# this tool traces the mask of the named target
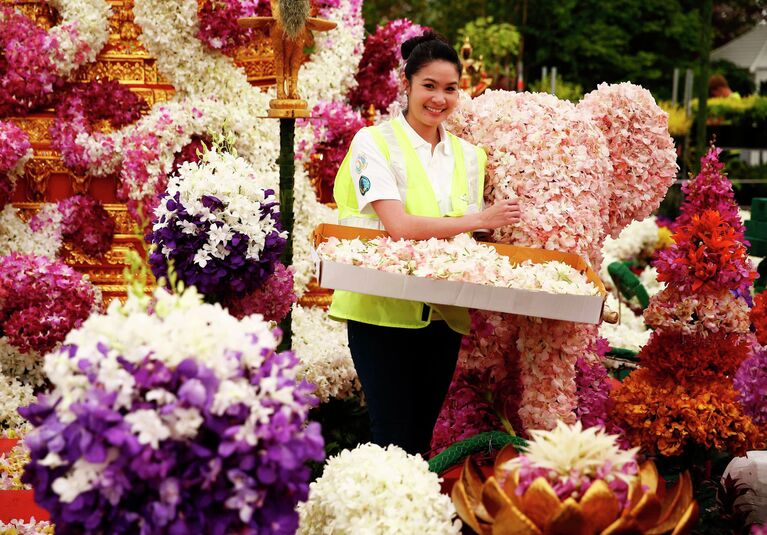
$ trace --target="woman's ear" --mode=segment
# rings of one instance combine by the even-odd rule
[[[403,70],[400,73],[400,85],[406,93],[409,93],[410,89],[410,84]]]

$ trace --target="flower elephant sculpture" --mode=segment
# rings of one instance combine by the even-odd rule
[[[667,117],[647,90],[629,83],[613,85],[602,84],[576,105],[547,94],[492,91],[472,100],[466,96],[450,120],[450,131],[486,149],[488,156],[485,196],[486,205],[505,198],[518,198],[522,214],[520,224],[495,230],[493,241],[523,246],[559,250],[581,254],[598,272],[601,262],[601,248],[606,235],[616,237],[631,221],[645,219],[659,204],[677,174],[676,151],[667,130]],[[572,424],[576,418],[576,360],[598,363],[597,326],[521,316],[478,311],[473,313],[474,333],[465,339],[454,384],[482,380],[493,394],[493,401],[517,433],[532,429],[552,429],[558,419]],[[436,448],[448,428],[467,430],[455,417],[468,412],[452,410],[448,400],[434,435]],[[445,425],[445,418],[454,420],[452,425]]]

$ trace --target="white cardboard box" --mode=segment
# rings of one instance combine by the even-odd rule
[[[591,296],[560,294],[463,282],[431,279],[417,276],[396,274],[322,259],[315,252],[316,274],[319,285],[324,288],[346,290],[361,293],[423,302],[433,304],[455,305],[470,308],[577,322],[596,324],[600,322],[606,294],[603,284],[594,272],[582,258],[575,254],[489,243],[516,264],[526,259],[538,263],[555,260],[567,263],[582,272],[599,288],[601,295]],[[314,241],[315,247],[332,236],[342,239],[362,238],[369,239],[384,235],[381,231],[327,224],[321,224],[314,230]]]

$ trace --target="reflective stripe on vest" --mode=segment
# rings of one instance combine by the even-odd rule
[[[442,215],[433,188],[426,172],[402,125],[394,120],[368,129],[376,145],[397,174],[405,173],[405,179],[400,190],[405,211],[412,215],[438,217]],[[426,326],[431,320],[431,311],[424,317],[424,304],[419,302],[373,296],[337,290],[329,312],[332,318],[349,319],[382,326],[417,328]],[[484,187],[484,168],[486,157],[483,150],[467,143],[448,133],[454,158],[454,168],[451,192],[452,210],[444,215],[455,217],[478,211]],[[348,152],[337,174],[334,186],[334,195],[339,211],[339,224],[367,228],[384,229],[376,213],[364,214],[359,213],[355,186],[351,172]],[[456,331],[468,334],[469,322],[467,310],[459,307],[433,305],[439,314]],[[403,169],[394,169],[394,165],[404,165]]]

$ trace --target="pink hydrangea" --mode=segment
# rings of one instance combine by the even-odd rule
[[[28,135],[20,128],[13,123],[0,121],[0,210],[2,210],[9,201],[15,187],[16,180],[26,159],[31,155],[31,146]]]
[[[92,311],[96,302],[96,293],[93,286],[81,275],[62,262],[39,256],[14,254],[0,257],[0,287],[5,289],[6,294],[0,305],[0,330],[11,344],[22,352],[35,351],[42,353],[49,351],[62,341],[70,330],[79,327]]]
[[[615,238],[625,226],[633,220],[641,220],[650,215],[664,197],[677,174],[676,153],[672,137],[668,134],[668,115],[656,103],[650,92],[639,86],[630,83],[610,84],[603,83],[594,91],[586,95],[578,105],[578,110],[591,117],[599,129],[603,132],[609,148],[613,171],[611,175],[605,175],[604,179],[610,181],[609,214],[608,232]]]
[[[495,241],[525,246],[574,252],[586,258],[596,270],[601,262],[601,248],[607,234],[617,235],[633,218],[642,218],[656,208],[676,172],[676,164],[668,149],[674,147],[665,127],[665,118],[647,92],[636,86],[622,84],[618,86],[603,85],[578,107],[550,95],[491,91],[475,99],[462,94],[460,105],[449,121],[449,130],[484,148],[488,155],[485,195],[487,205],[505,198],[518,198],[522,212],[522,221],[513,227],[497,229],[492,236]],[[582,356],[589,365],[597,360],[592,348],[597,334],[596,326],[509,316],[510,325],[501,331],[518,332],[516,340],[482,341],[496,356],[514,345],[519,352],[522,386],[520,417],[525,428],[551,429],[558,420],[574,422],[577,403],[575,363]]]

